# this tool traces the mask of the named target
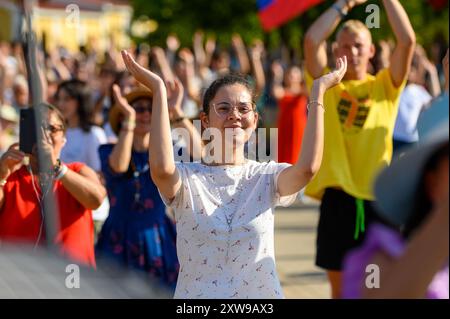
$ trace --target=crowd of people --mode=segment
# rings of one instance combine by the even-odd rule
[[[52,169],[48,172],[39,171],[37,148],[28,155],[18,148],[20,111],[31,106],[26,66],[20,44],[0,44],[0,242],[27,242],[37,247],[46,243],[43,201],[52,193],[57,200],[59,225],[54,241],[67,258],[94,268],[110,262],[146,273],[173,289],[175,298],[283,298],[275,266],[274,239],[274,213],[276,205],[289,206],[297,199],[300,191],[320,201],[320,215],[317,232],[316,265],[327,272],[332,298],[413,297],[448,298],[448,50],[442,62],[429,59],[424,48],[416,43],[416,37],[406,12],[397,0],[382,0],[395,41],[381,41],[376,49],[370,30],[359,20],[347,20],[340,24],[349,11],[367,0],[337,0],[306,31],[303,41],[303,60],[296,58],[287,59],[279,50],[270,51],[257,39],[247,47],[239,34],[233,35],[230,48],[222,47],[199,31],[194,35],[191,48],[181,46],[175,34],[169,35],[166,48],[143,44],[120,51],[112,47],[104,55],[84,47],[77,53],[70,53],[62,47],[38,52],[44,103],[32,107],[43,115],[41,141],[45,159]],[[248,142],[257,127],[277,127],[277,147],[272,160],[264,162],[248,158]],[[376,262],[382,269],[383,289],[371,290],[364,287],[365,265]],[[417,270],[421,275],[403,271],[404,267]],[[336,31],[334,42],[329,38]]]

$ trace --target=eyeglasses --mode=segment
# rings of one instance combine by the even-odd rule
[[[45,127],[46,131],[52,133],[50,134],[54,134],[60,131],[64,131],[64,127],[61,125],[52,125],[50,124]]]
[[[136,106],[138,107],[134,107],[135,112],[139,114],[142,114],[146,112],[152,113],[152,108],[150,107],[140,106]]]
[[[233,111],[236,108],[239,113],[241,117],[245,118],[249,116],[254,109],[254,104],[251,102],[246,102],[240,103],[234,106],[231,104],[227,102],[222,102],[218,103],[214,103],[212,104],[215,111],[218,116],[222,117],[226,117],[230,115]]]
[[[70,96],[55,96],[54,100],[56,101],[54,102],[68,102],[74,99],[76,99]]]

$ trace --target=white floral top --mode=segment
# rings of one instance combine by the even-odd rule
[[[182,186],[171,203],[165,202],[174,209],[177,229],[177,251],[180,264],[180,270],[174,298],[282,298],[283,296],[275,265],[274,244],[274,206],[279,205],[288,206],[295,200],[296,194],[280,197],[277,193],[276,186],[279,173],[291,164],[270,162],[266,163],[248,161],[242,166],[209,166],[199,163],[176,163],[182,182]]]

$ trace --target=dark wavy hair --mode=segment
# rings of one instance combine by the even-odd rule
[[[252,98],[253,105],[255,105],[256,95],[253,87],[247,79],[243,76],[239,74],[229,74],[215,80],[207,89],[204,94],[203,99],[203,105],[202,103],[203,111],[207,114],[209,114],[210,104],[216,95],[220,88],[231,85],[238,84],[242,85],[247,88]]]
[[[43,108],[47,108],[49,112],[53,112],[58,118],[61,121],[64,134],[65,134],[67,128],[66,123],[65,117],[63,115],[57,107],[51,104],[44,102],[40,102],[42,103],[39,103],[38,107],[42,109]]]
[[[64,81],[58,86],[55,96],[58,97],[61,90],[64,90],[69,96],[77,101],[77,112],[79,119],[79,125],[82,130],[86,132],[89,132],[93,124],[92,123],[94,108],[91,91],[86,82],[76,79]]]

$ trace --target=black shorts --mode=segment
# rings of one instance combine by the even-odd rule
[[[342,267],[342,263],[345,256],[348,251],[358,246],[364,241],[365,235],[369,225],[374,222],[380,222],[386,224],[376,213],[373,207],[373,202],[364,200],[364,221],[365,231],[357,233],[359,238],[355,239],[355,233],[357,213],[356,198],[348,194],[341,190],[327,188],[322,199],[320,210],[320,215],[317,236],[317,240],[316,265],[327,270],[341,271]]]

